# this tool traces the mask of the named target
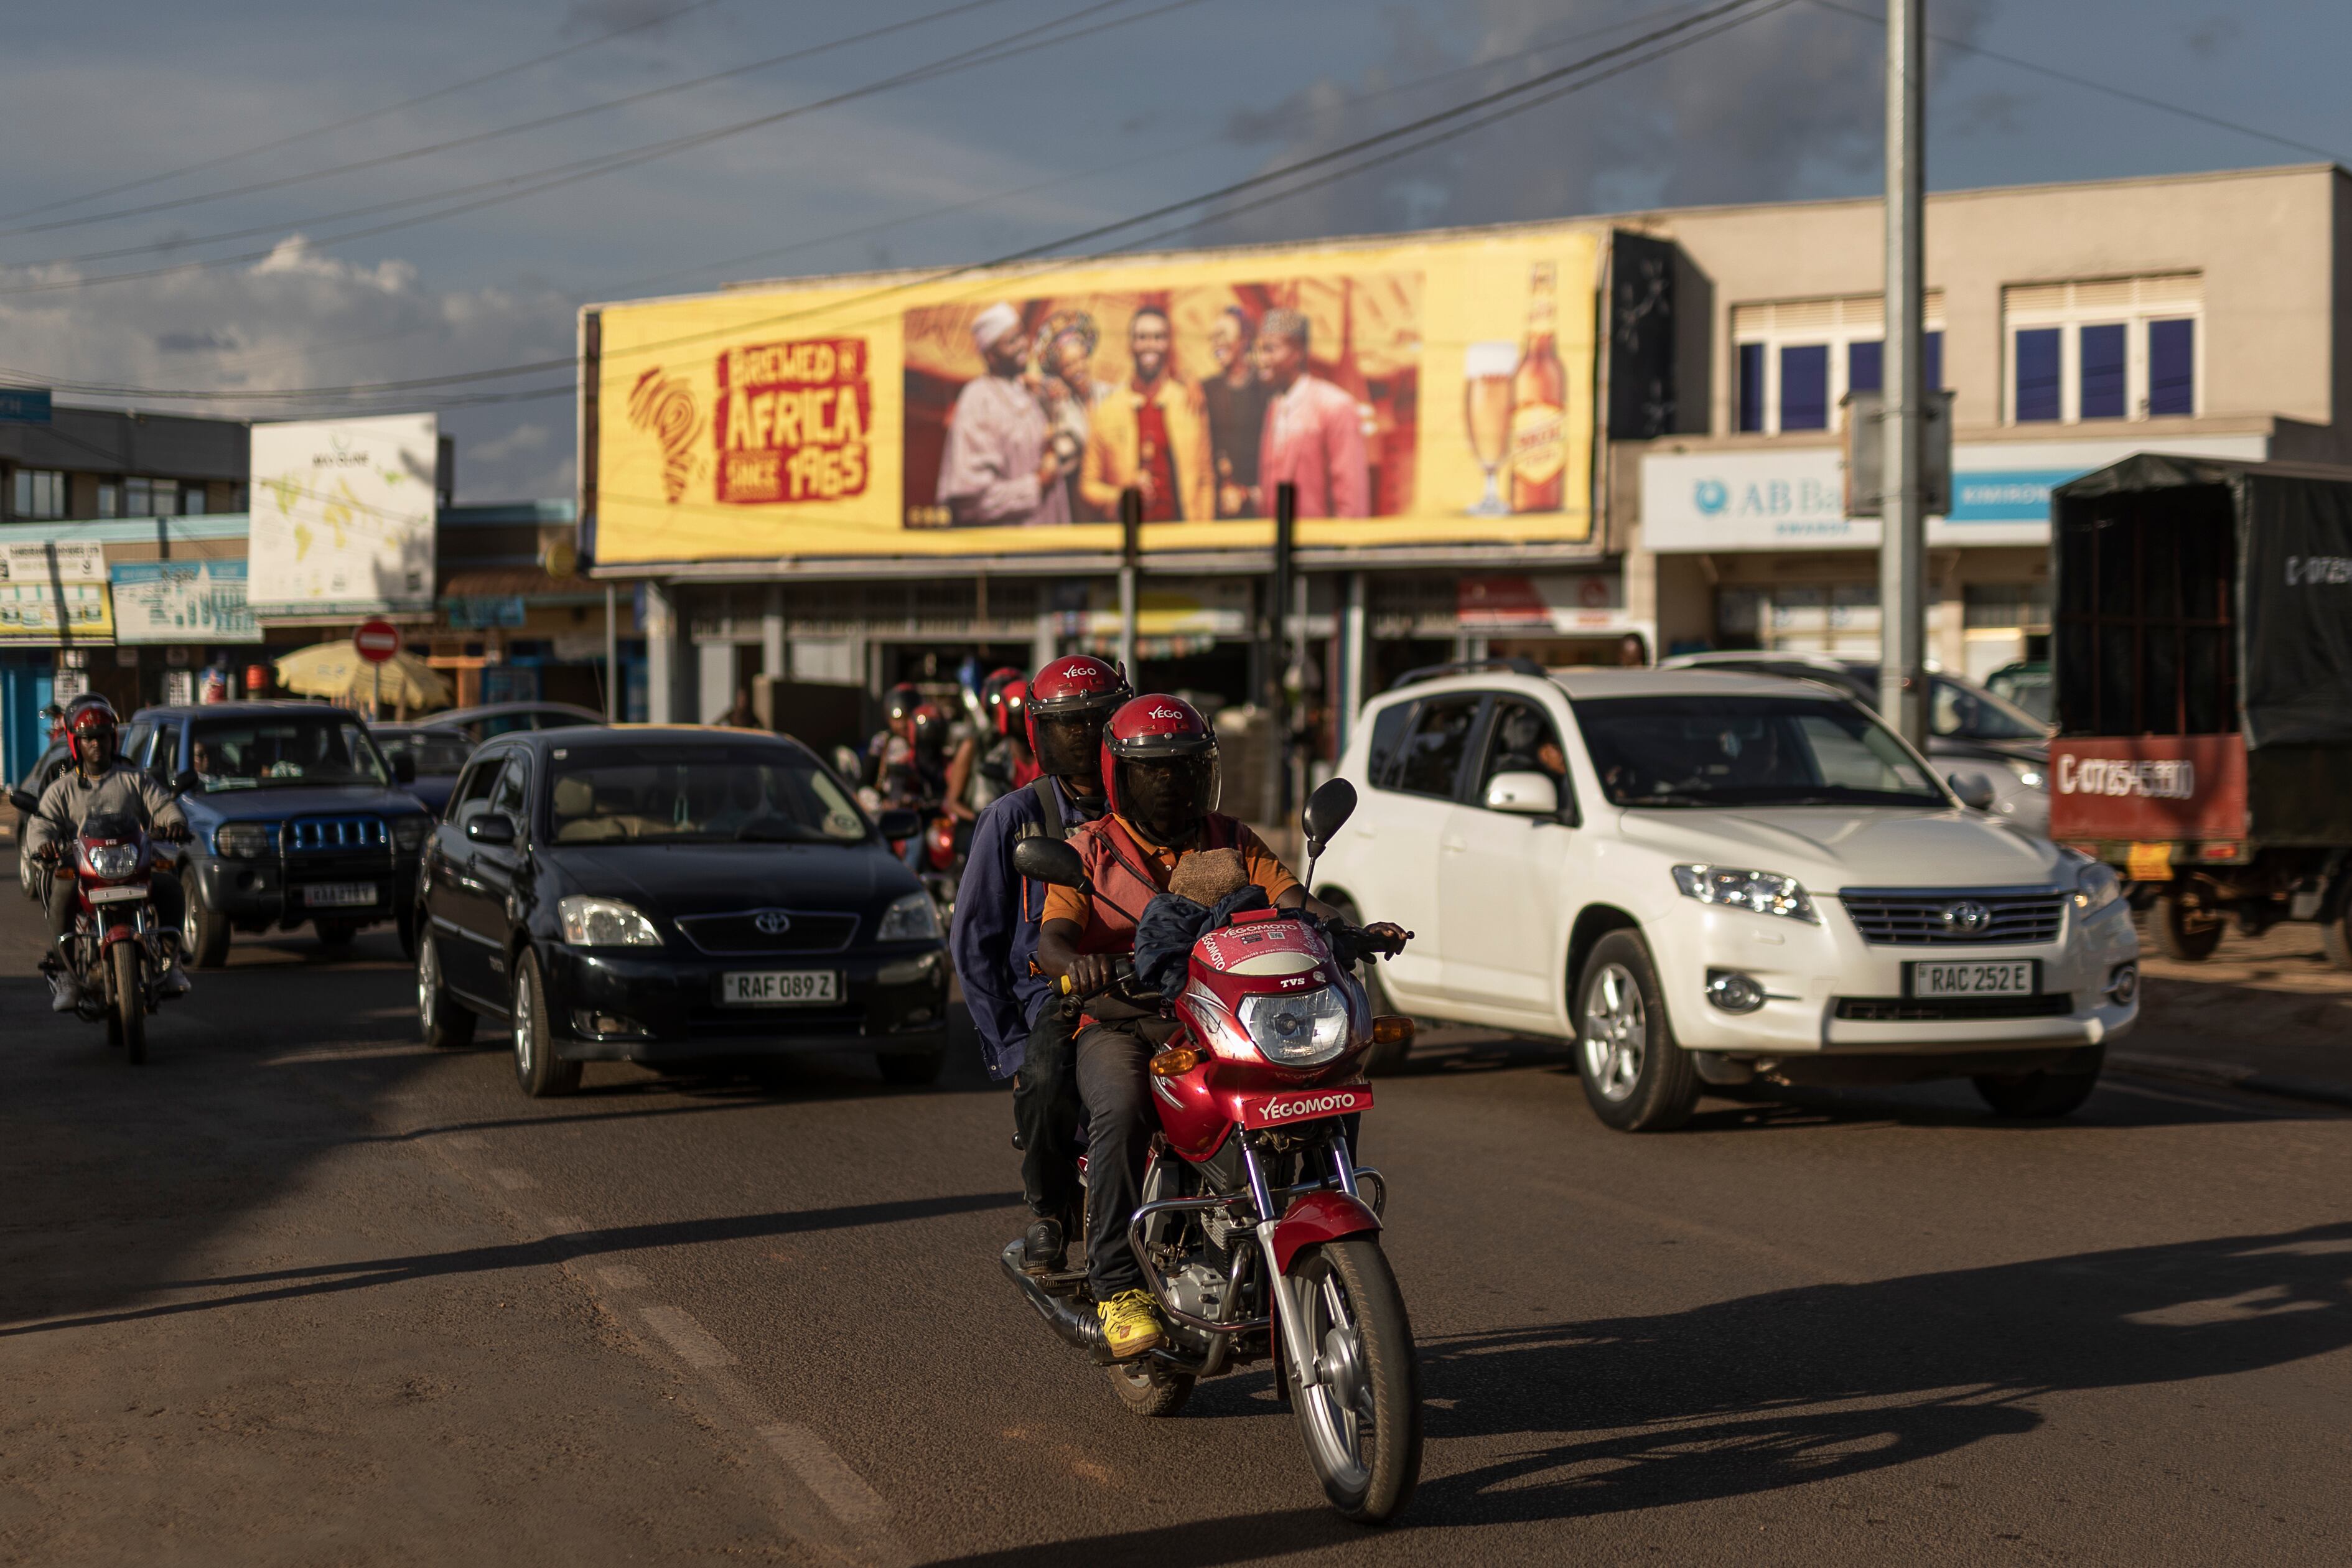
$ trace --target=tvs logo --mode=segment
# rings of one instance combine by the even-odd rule
[[[1941,920],[1948,932],[1958,935],[1972,936],[1981,934],[1990,927],[1992,918],[1991,910],[1983,903],[1971,900],[1962,900],[1948,906],[1941,910]]]
[[[842,500],[863,494],[870,476],[871,393],[866,342],[860,338],[749,345],[730,350],[717,362],[718,405],[713,426],[719,455],[714,491],[719,501],[747,504]]]
[[[785,933],[791,929],[792,921],[789,916],[782,910],[768,910],[760,911],[753,918],[753,924],[761,933],[771,936],[778,936]]]
[[[2189,760],[2128,761],[2078,757],[2067,753],[2059,758],[2057,787],[2059,794],[2188,800],[2195,795],[2197,781],[2195,764]]]

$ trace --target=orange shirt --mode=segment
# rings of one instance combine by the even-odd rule
[[[1234,847],[1240,849],[1250,883],[1263,890],[1271,903],[1299,884],[1297,879],[1250,828],[1236,822],[1234,830]],[[1092,898],[1080,889],[1054,886],[1047,889],[1041,921],[1066,920],[1085,929],[1092,913]],[[1153,873],[1163,886],[1182,851],[1156,845],[1129,820],[1122,816],[1117,818],[1136,844],[1150,858],[1144,869]]]

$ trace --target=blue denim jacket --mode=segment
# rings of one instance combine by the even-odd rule
[[[982,810],[974,826],[950,933],[951,956],[991,1077],[1010,1078],[1022,1065],[1029,1032],[1051,993],[1048,981],[1030,971],[1038,942],[1045,890],[1019,878],[1013,868],[1013,847],[1027,827],[1042,829],[1045,816],[1034,789],[1024,787],[999,798]],[[1074,826],[1099,816],[1099,801],[1081,802],[1055,779],[1053,783],[1066,826]]]

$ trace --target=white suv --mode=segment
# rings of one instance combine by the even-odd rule
[[[1435,674],[1384,694],[1369,705],[1339,767],[1361,798],[1318,866],[1318,895],[1415,930],[1419,939],[1376,976],[1398,1011],[1577,1040],[1579,1068],[1592,1107],[1608,1125],[1638,1131],[1685,1121],[1705,1082],[1893,1082],[1968,1075],[1997,1112],[2031,1116],[2065,1115],[2092,1092],[2107,1043],[2137,1021],[2137,944],[2117,878],[2102,865],[1965,809],[1917,753],[1856,702],[1781,679],[1701,671],[1568,670],[1548,676],[1493,669]]]

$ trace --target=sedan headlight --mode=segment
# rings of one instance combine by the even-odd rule
[[[137,867],[139,857],[138,846],[132,845],[115,845],[92,848],[85,851],[85,858],[92,873],[99,878],[111,880],[129,876]]]
[[[243,822],[221,825],[213,834],[213,845],[215,855],[223,858],[254,859],[267,857],[275,850],[276,831],[275,824]]]
[[[937,941],[940,933],[934,905],[929,893],[919,891],[903,896],[893,902],[885,912],[876,936],[877,942]]]
[[[1347,1006],[1336,987],[1327,986],[1307,993],[1289,994],[1257,994],[1243,1000],[1237,1018],[1253,1043],[1270,1062],[1286,1067],[1311,1067],[1333,1060],[1347,1046],[1349,1017]]]
[[[2076,878],[2076,888],[2073,897],[2075,907],[2085,914],[2094,913],[2117,902],[2123,895],[2121,879],[2112,868],[2100,861],[2091,861],[2080,867]]]
[[[559,900],[558,910],[565,943],[583,947],[659,947],[663,941],[646,916],[630,904],[614,900],[574,895]]]
[[[1769,871],[1723,868],[1706,864],[1685,864],[1673,867],[1673,875],[1681,892],[1704,903],[1724,905],[1817,923],[1819,919],[1803,889],[1796,879]]]
[[[398,851],[404,854],[415,853],[431,832],[431,821],[427,816],[417,815],[394,818],[391,825],[392,837]]]

